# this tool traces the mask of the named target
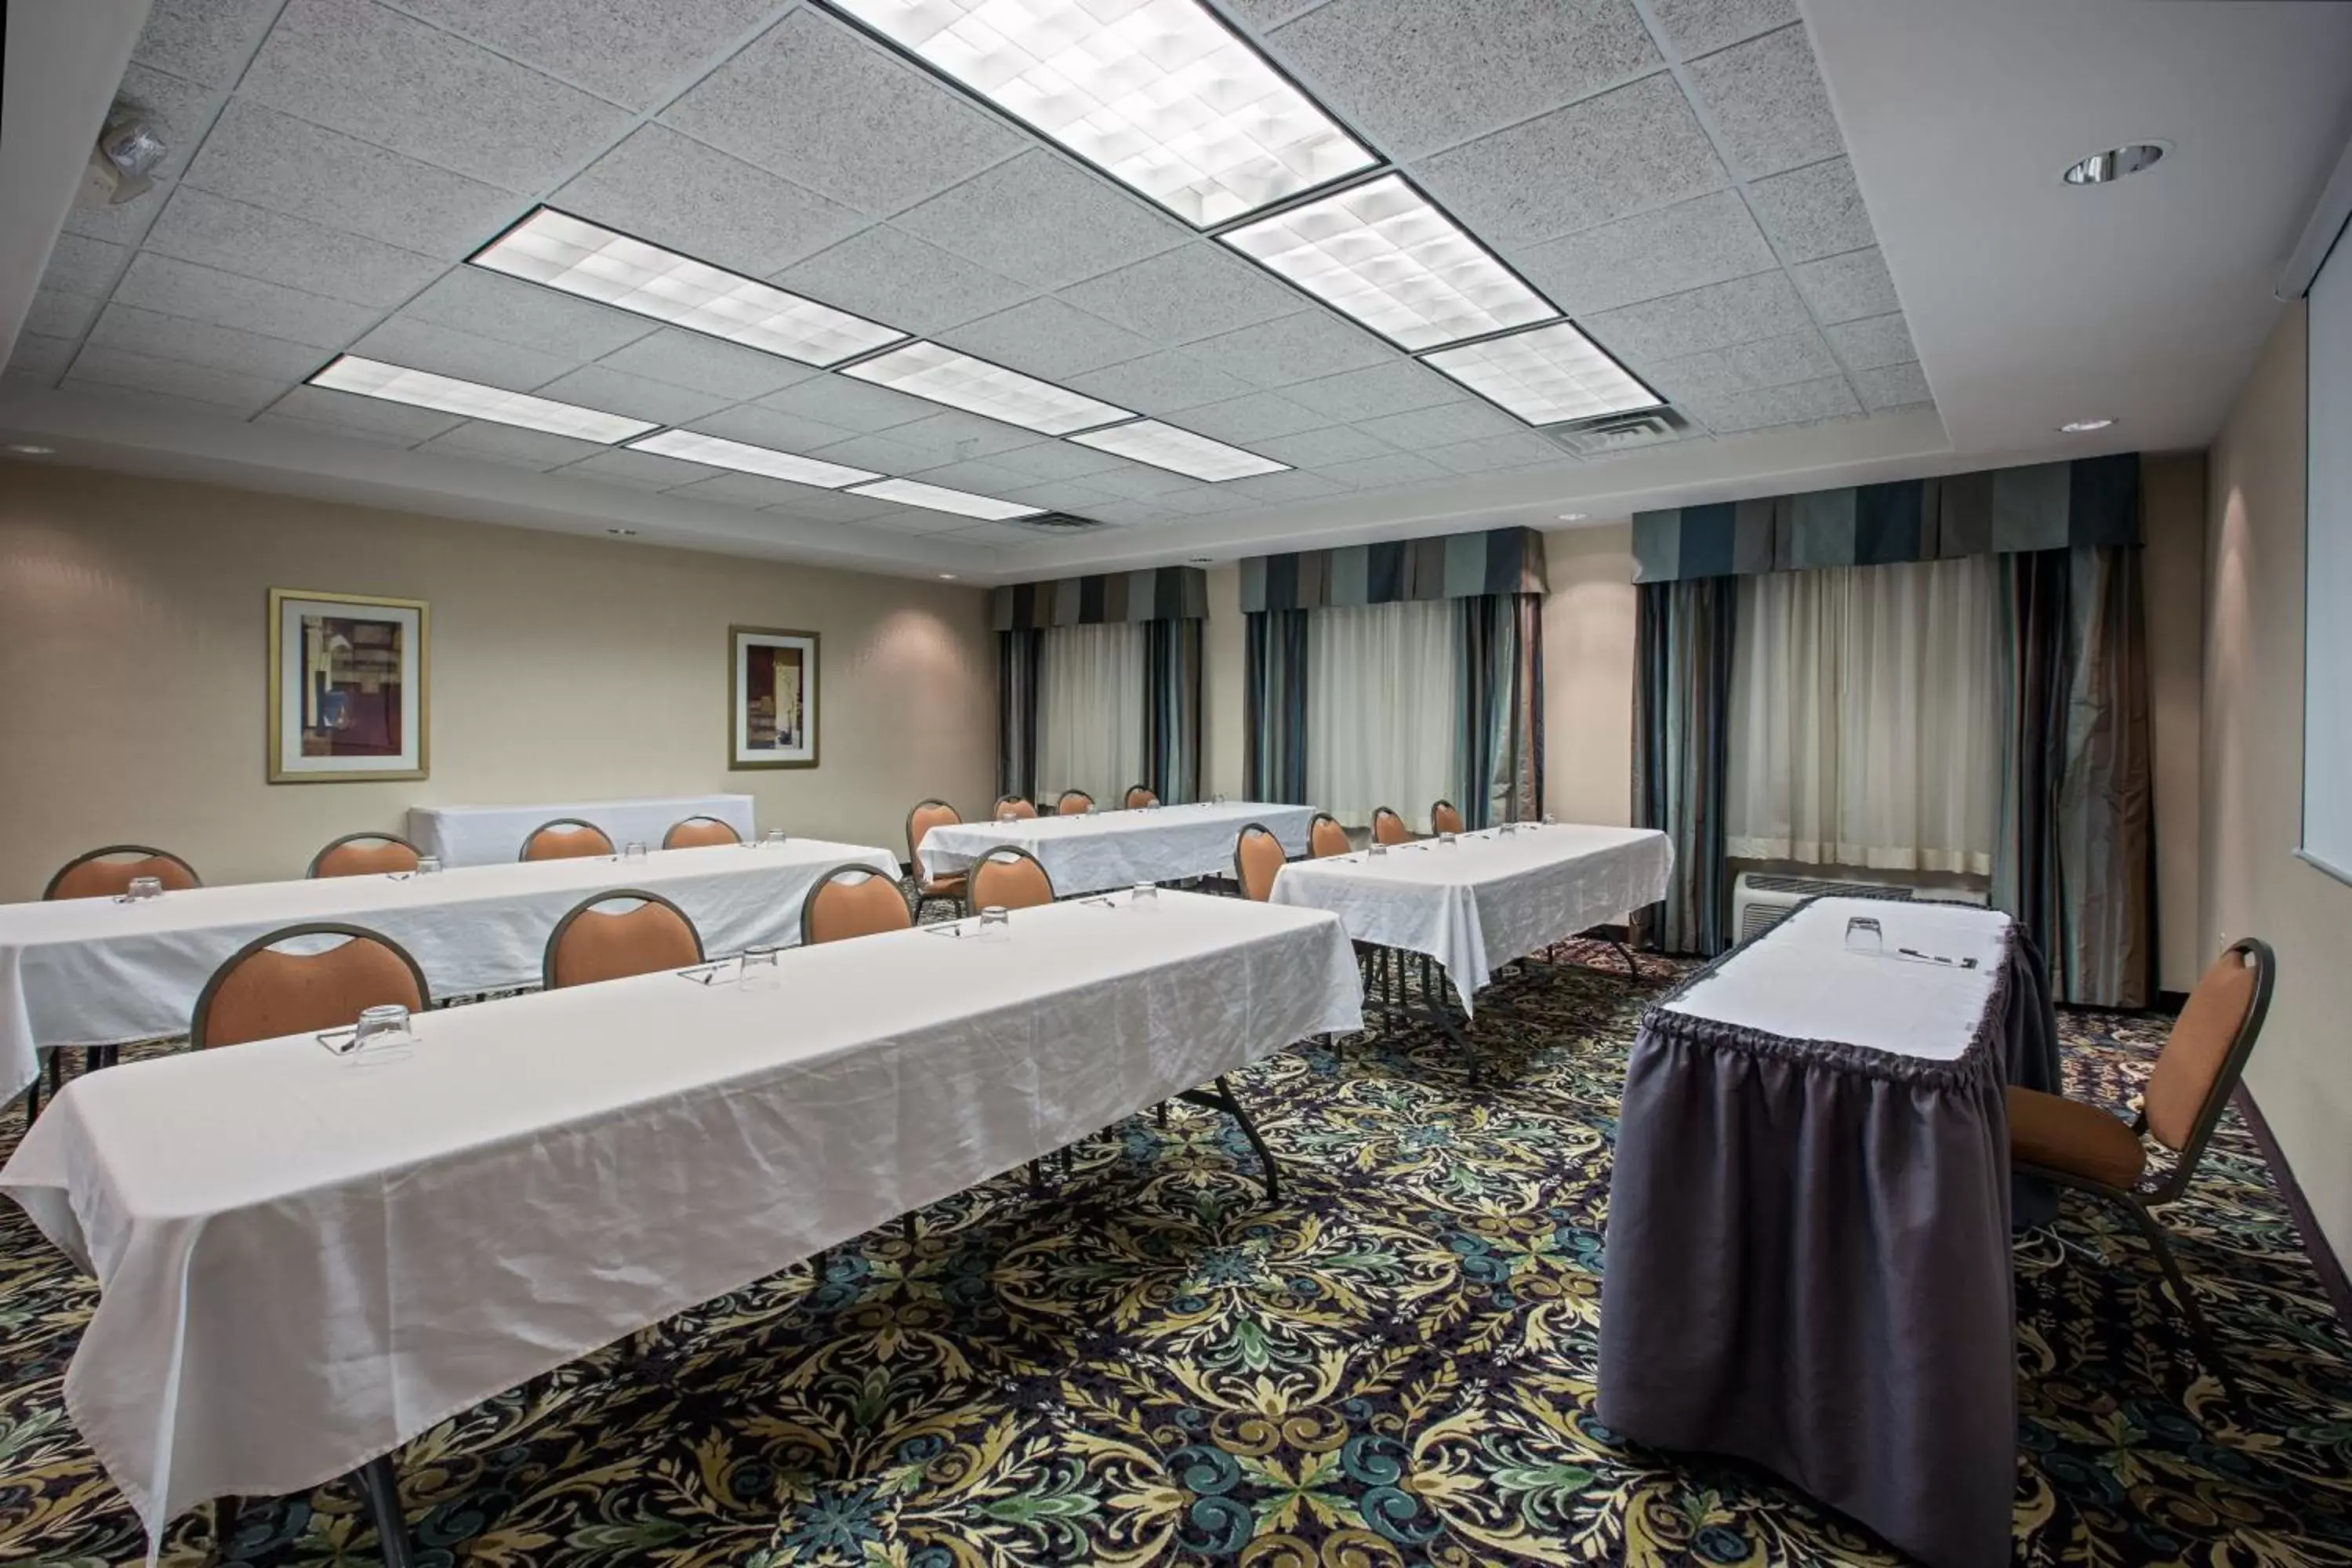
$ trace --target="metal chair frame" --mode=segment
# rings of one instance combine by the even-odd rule
[[[684,923],[693,942],[697,965],[706,961],[707,954],[698,927],[689,915],[672,900],[651,890],[631,888],[597,892],[577,903],[558,921],[543,951],[541,988],[550,991],[558,989],[555,973],[557,953],[567,932],[578,920],[603,904],[628,900],[659,905],[668,910]]]
[[[398,845],[423,858],[416,845],[402,836],[387,832],[362,831],[339,837],[321,847],[310,860],[305,873],[306,879],[319,879],[320,865],[333,851],[346,845],[362,842],[376,842]]]

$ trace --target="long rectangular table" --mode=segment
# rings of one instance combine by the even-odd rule
[[[2039,959],[2008,915],[1945,905],[1823,897],[1703,969],[1648,1011],[1629,1059],[1612,1183],[1600,1334],[1599,1415],[1616,1433],[1657,1447],[1738,1455],[1783,1476],[1936,1568],[1974,1568],[2008,1562],[2017,1423],[2010,1238],[2011,1192],[2004,1080],[2055,1078],[2055,1050]],[[1846,922],[1858,915],[1882,923],[1882,951],[1850,951]]]
[[[191,889],[135,904],[98,898],[0,906],[0,1096],[14,1094],[36,1079],[42,1049],[147,1040],[185,1032],[197,994],[219,964],[257,936],[293,923],[329,921],[357,924],[393,938],[416,957],[436,997],[535,984],[552,927],[580,900],[601,889],[642,886],[681,905],[713,953],[798,941],[801,903],[813,880],[833,866],[853,861],[896,879],[896,858],[880,847],[802,838],[777,847],[746,845],[652,852],[637,861],[595,858],[462,868],[430,876],[364,876]]]
[[[1316,809],[1311,806],[1244,802],[1223,804],[1202,803],[1067,816],[1045,816],[1006,822],[982,821],[932,828],[923,841],[921,857],[927,876],[937,877],[963,871],[992,848],[1010,844],[1032,853],[1045,868],[1058,894],[1068,895],[1207,875],[1231,875],[1238,832],[1252,822],[1266,826],[1293,856],[1306,852]]]
[[[592,802],[559,802],[489,806],[415,806],[407,812],[408,837],[423,854],[439,857],[449,867],[516,861],[527,837],[537,827],[556,818],[577,818],[602,828],[618,849],[633,840],[657,848],[671,826],[690,816],[709,816],[728,823],[746,841],[754,837],[753,799],[749,794],[724,794]]]
[[[488,1396],[1312,1036],[1360,1026],[1359,983],[1349,941],[1330,916],[1171,892],[1139,905],[1127,895],[1015,911],[1002,942],[927,928],[787,952],[770,990],[659,973],[425,1015],[412,1056],[372,1066],[331,1055],[308,1035],[142,1061],[73,1080],[0,1172],[0,1187],[100,1283],[99,1305],[65,1377],[68,1411],[151,1531],[201,1499],[299,1491],[356,1468]]]

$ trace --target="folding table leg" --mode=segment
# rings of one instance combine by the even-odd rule
[[[383,1568],[415,1568],[415,1553],[398,1497],[396,1475],[388,1454],[371,1460],[352,1474],[378,1533]]]
[[[1427,1016],[1464,1054],[1468,1065],[1470,1081],[1475,1085],[1484,1081],[1483,1065],[1479,1054],[1467,1038],[1462,1028],[1455,1025],[1440,987],[1431,986],[1424,989],[1423,999],[1423,1008]]]
[[[1614,947],[1625,963],[1630,977],[1636,979],[1641,978],[1641,973],[1636,960],[1624,942],[1611,938],[1611,945]]]
[[[1214,1081],[1215,1089],[1193,1089],[1181,1091],[1177,1098],[1210,1109],[1221,1110],[1233,1117],[1261,1163],[1266,1196],[1269,1204],[1280,1201],[1277,1167],[1255,1122],[1233,1091],[1226,1077],[1221,1074]]]
[[[26,1089],[24,1098],[26,1124],[28,1130],[39,1112],[42,1091],[41,1080],[37,1071],[34,1080]]]

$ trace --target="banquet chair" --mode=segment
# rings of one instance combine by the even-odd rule
[[[1125,793],[1123,799],[1123,808],[1131,810],[1160,805],[1158,795],[1149,784],[1139,783],[1129,787]]]
[[[964,895],[966,877],[962,872],[927,877],[919,853],[920,846],[932,827],[960,824],[962,819],[952,805],[936,799],[925,799],[910,810],[905,826],[909,853],[910,875],[915,886],[913,918],[919,922],[925,904],[938,900],[956,904]]]
[[[314,879],[387,874],[416,870],[422,857],[414,844],[400,836],[378,832],[363,832],[343,836],[326,845],[310,861],[305,876]]]
[[[1441,799],[1433,804],[1431,810],[1432,832],[1459,834],[1465,831],[1465,820],[1460,809],[1449,801]]]
[[[47,883],[42,896],[44,900],[121,896],[135,878],[154,877],[167,891],[200,888],[202,879],[185,860],[164,850],[139,845],[113,845],[87,852],[68,862]]]
[[[518,860],[527,862],[613,855],[615,847],[608,836],[596,826],[576,818],[556,818],[532,830],[524,842]]]
[[[1253,823],[1243,827],[1237,836],[1234,856],[1234,877],[1243,897],[1255,901],[1267,901],[1271,898],[1275,881],[1288,857],[1276,836],[1262,824]]]
[[[741,837],[730,824],[710,816],[698,815],[689,816],[673,825],[666,833],[661,846],[665,849],[737,845],[742,842]]]
[[[852,862],[829,869],[810,889],[803,903],[801,931],[803,946],[910,929],[913,923],[908,903],[895,882],[864,864]]]
[[[1371,834],[1373,842],[1385,846],[1400,845],[1410,841],[1412,837],[1402,816],[1391,808],[1383,805],[1375,809],[1371,822]]]
[[[988,908],[1024,909],[1051,904],[1056,896],[1049,873],[1029,851],[1014,846],[1000,846],[987,851],[971,868],[964,909],[968,916]]]
[[[2238,1082],[2266,1016],[2275,981],[2275,956],[2267,942],[2249,936],[2231,944],[2201,977],[2176,1021],[2146,1085],[2139,1116],[2127,1123],[2102,1109],[2015,1085],[2007,1089],[2012,1169],[2017,1175],[2042,1178],[2109,1201],[2123,1207],[2149,1245],[2179,1300],[2200,1360],[2218,1374],[2231,1400],[2242,1403],[2242,1392],[2211,1336],[2210,1330],[2159,1222],[2149,1210],[2182,1197]],[[2146,1181],[2148,1136],[2172,1153],[2171,1164],[2152,1182]]]
[[[623,889],[596,893],[572,907],[555,926],[542,957],[542,987],[551,990],[693,966],[704,962],[706,952],[692,920],[673,901],[648,889]],[[603,906],[635,900],[635,910],[608,913]]]
[[[991,810],[992,820],[1002,820],[1009,811],[1013,817],[1025,819],[1034,818],[1038,815],[1037,807],[1024,796],[1017,795],[1007,795],[999,797]]]
[[[339,922],[305,922],[271,931],[251,941],[217,968],[197,997],[190,1030],[191,1047],[200,1049],[348,1026],[370,1005],[397,1004],[416,1016],[429,1007],[430,991],[421,968],[408,952],[389,938],[358,926]],[[317,936],[338,936],[348,939],[320,952],[290,952],[277,951],[290,941]]]
[[[1057,799],[1055,809],[1058,816],[1083,815],[1092,810],[1096,804],[1094,798],[1084,791],[1073,788],[1065,790]]]
[[[1318,811],[1310,822],[1309,852],[1311,857],[1318,858],[1351,853],[1352,847],[1346,828],[1330,814]]]

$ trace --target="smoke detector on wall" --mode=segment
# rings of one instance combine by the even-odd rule
[[[117,104],[90,154],[75,204],[85,208],[125,205],[152,189],[152,172],[169,152],[151,123],[127,106]]]

